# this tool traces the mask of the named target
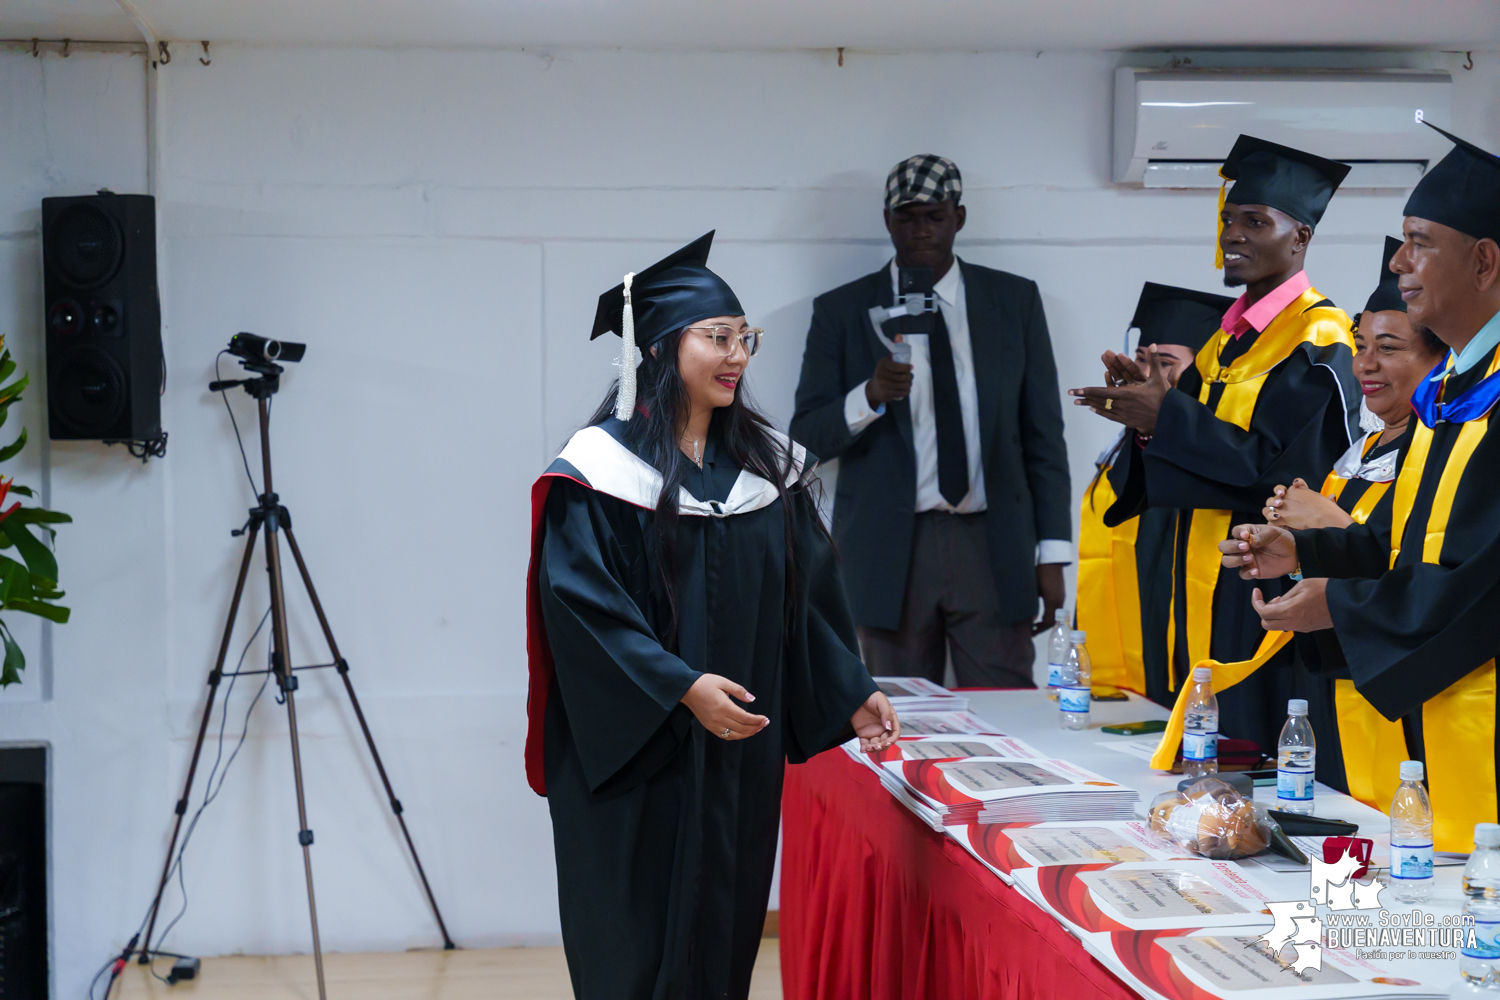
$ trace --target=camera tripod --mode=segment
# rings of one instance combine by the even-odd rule
[[[326,1000],[325,984],[310,851],[314,838],[307,820],[295,699],[299,671],[334,668],[339,674],[431,908],[447,950],[455,949],[403,816],[403,806],[396,796],[349,676],[349,665],[341,654],[294,535],[290,515],[274,491],[269,433],[269,399],[278,391],[281,366],[272,363],[244,361],[244,367],[259,377],[212,382],[209,390],[218,392],[239,385],[257,401],[264,490],[256,507],[251,508],[247,525],[232,534],[248,535],[214,668],[208,676],[209,689],[182,794],[175,806],[176,817],[159,885],[151,905],[139,958],[141,965],[149,962],[151,940],[163,896],[173,869],[173,860],[221,680],[256,543],[262,531],[270,598],[271,640],[270,673],[274,676],[287,710],[299,830],[297,839],[302,849],[319,999]],[[285,596],[279,540],[283,533],[332,657],[332,662],[305,666],[291,666]],[[267,670],[235,670],[229,675],[266,674]]]

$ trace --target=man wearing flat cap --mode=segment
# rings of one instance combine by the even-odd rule
[[[1032,687],[1033,632],[1048,625],[1065,599],[1062,568],[1071,558],[1070,492],[1059,395],[1052,350],[1038,288],[1028,279],[961,261],[953,255],[953,240],[966,221],[961,174],[952,160],[921,154],[898,164],[888,176],[884,220],[896,252],[886,267],[816,298],[797,393],[791,435],[822,460],[840,460],[832,521],[866,664],[875,675],[922,676],[941,682],[950,653],[959,686]],[[897,362],[876,332],[869,310],[894,305],[900,268],[931,268],[938,311],[932,333],[910,339],[910,364]]]
[[[1434,842],[1437,851],[1469,851],[1475,825],[1500,820],[1500,795],[1497,791],[1497,654],[1500,650],[1500,433],[1488,433],[1500,392],[1500,157],[1444,131],[1456,147],[1423,177],[1404,206],[1403,243],[1389,262],[1412,326],[1431,330],[1449,350],[1412,396],[1411,439],[1396,479],[1390,524],[1290,531],[1273,524],[1240,524],[1220,547],[1225,569],[1255,580],[1297,571],[1305,579],[1278,602],[1256,604],[1266,629],[1305,632],[1333,628],[1355,687],[1387,720],[1403,720],[1409,752],[1423,760],[1434,812]]]

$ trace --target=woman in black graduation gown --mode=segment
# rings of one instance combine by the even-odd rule
[[[1412,435],[1412,393],[1441,359],[1446,348],[1428,329],[1414,330],[1388,264],[1402,242],[1387,236],[1380,282],[1353,329],[1357,350],[1352,366],[1364,397],[1362,424],[1368,433],[1342,457],[1316,493],[1300,478],[1289,487],[1278,487],[1263,511],[1268,521],[1291,529],[1346,527],[1354,523],[1390,526],[1394,482]],[[1420,758],[1420,733],[1402,731],[1419,724],[1417,715],[1400,723],[1388,723],[1354,689],[1343,652],[1332,629],[1293,636],[1296,653],[1295,685],[1299,697],[1306,697],[1318,747],[1316,777],[1326,785],[1345,792],[1382,811],[1389,807],[1400,760]]]
[[[534,490],[535,533],[528,619],[532,679],[526,767],[533,787],[548,797],[553,821],[563,936],[575,994],[587,1000],[691,1000],[747,997],[773,876],[783,769],[858,735],[865,751],[888,747],[900,733],[896,715],[861,663],[835,554],[807,487],[810,458],[747,406],[740,380],[760,341],[729,286],[705,267],[712,232],[602,296],[593,334],[622,333],[622,378],[588,426],[576,434]]]

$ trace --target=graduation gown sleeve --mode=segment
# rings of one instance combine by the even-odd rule
[[[860,658],[852,614],[843,587],[833,544],[817,522],[818,514],[805,490],[793,496],[794,549],[797,569],[797,596],[785,671],[787,726],[785,745],[788,761],[797,764],[852,737],[850,717],[877,688]]]
[[[1196,509],[1259,510],[1276,485],[1284,485],[1299,477],[1318,483],[1348,443],[1342,397],[1336,380],[1324,367],[1312,364],[1305,352],[1296,351],[1268,375],[1256,401],[1255,412],[1248,431],[1216,415],[1212,409],[1187,391],[1188,375],[1163,401],[1153,438],[1147,446],[1124,449],[1134,466],[1126,472],[1127,494],[1109,516],[1109,522],[1118,523],[1142,505]]]
[[[547,501],[540,573],[541,604],[556,671],[556,682],[568,707],[568,719],[586,779],[595,792],[650,744],[675,743],[681,734],[665,724],[700,673],[663,647],[641,609],[649,591],[639,529],[632,531],[637,514],[630,506],[562,478],[553,485]],[[673,747],[652,746],[652,757],[662,757]]]

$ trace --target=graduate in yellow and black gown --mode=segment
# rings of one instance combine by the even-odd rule
[[[1075,627],[1087,631],[1095,684],[1122,687],[1170,707],[1174,688],[1168,667],[1167,636],[1171,595],[1173,535],[1177,511],[1153,507],[1113,527],[1104,524],[1104,514],[1113,504],[1124,477],[1115,461],[1131,432],[1125,429],[1096,462],[1096,474],[1085,491],[1081,507]],[[1149,349],[1153,347],[1170,383],[1175,385],[1182,372],[1193,365],[1197,353],[1218,329],[1220,320],[1234,300],[1227,296],[1146,282],[1129,327],[1139,332],[1134,360],[1144,367],[1150,365]]]
[[[1403,241],[1387,237],[1377,284],[1354,328],[1356,351],[1353,367],[1363,395],[1360,424],[1368,433],[1340,459],[1316,493],[1300,478],[1285,488],[1279,485],[1264,510],[1268,522],[1294,530],[1367,524],[1388,533],[1396,474],[1411,438],[1414,421],[1411,399],[1419,385],[1442,357],[1445,347],[1430,330],[1413,328],[1389,264]],[[1318,748],[1315,777],[1321,782],[1382,810],[1388,806],[1397,785],[1399,761],[1413,758],[1420,744],[1419,734],[1406,732],[1420,725],[1420,715],[1410,714],[1395,723],[1384,719],[1355,688],[1337,637],[1332,629],[1294,635],[1297,696],[1306,698]]]
[[[866,751],[886,748],[900,735],[896,714],[862,665],[835,552],[805,483],[811,459],[747,406],[740,381],[760,342],[730,287],[706,266],[711,233],[601,295],[593,335],[622,335],[621,381],[533,488],[533,550],[528,583],[529,727],[525,754],[528,782],[548,799],[553,826],[562,935],[575,995],[582,1000],[744,1000],[760,941],[774,868],[783,770],[858,734]]]
[[[1375,524],[1288,531],[1273,524],[1242,524],[1222,546],[1225,564],[1252,580],[1298,570],[1305,579],[1275,602],[1254,601],[1267,629],[1306,632],[1334,629],[1356,690],[1389,721],[1416,713],[1414,757],[1423,761],[1433,806],[1436,850],[1468,851],[1476,823],[1497,821],[1496,654],[1500,646],[1500,435],[1488,427],[1500,388],[1500,157],[1450,135],[1457,147],[1424,175],[1405,205],[1404,243],[1391,261],[1411,324],[1429,329],[1448,346],[1447,356],[1416,389],[1411,443],[1396,477],[1388,531]]]
[[[1314,228],[1349,167],[1304,152],[1242,135],[1225,161],[1222,174],[1235,182],[1224,196],[1219,243],[1227,285],[1247,287],[1175,388],[1113,351],[1103,355],[1111,386],[1070,390],[1077,403],[1134,430],[1122,452],[1123,488],[1104,522],[1117,525],[1151,507],[1177,508],[1169,648],[1172,681],[1179,691],[1194,666],[1211,660],[1235,662],[1252,656],[1264,633],[1249,601],[1251,585],[1220,569],[1217,546],[1234,524],[1255,519],[1274,487],[1299,477],[1319,482],[1356,436],[1358,400],[1350,367],[1353,351],[1349,317],[1313,287],[1303,267]],[[1220,697],[1220,728],[1224,736],[1253,740],[1264,750],[1273,749],[1293,686],[1290,651]],[[1273,595],[1291,582],[1267,581]]]

